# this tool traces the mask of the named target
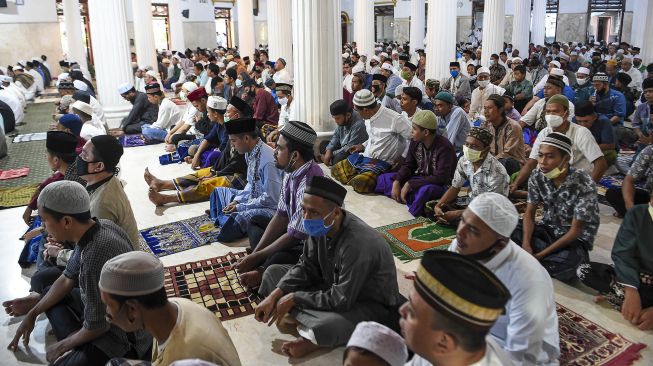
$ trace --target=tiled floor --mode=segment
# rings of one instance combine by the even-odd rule
[[[127,184],[125,189],[130,199],[139,227],[144,228],[199,215],[206,209],[207,203],[171,206],[157,209],[147,198],[147,187],[142,178],[144,168],[149,166],[152,173],[163,178],[170,178],[188,173],[187,164],[160,166],[157,158],[162,152],[162,145],[126,149],[123,157],[120,176]],[[306,359],[290,361],[279,353],[281,343],[291,337],[279,333],[275,327],[268,327],[255,321],[252,315],[224,323],[234,341],[244,365],[284,365],[289,363],[303,365],[340,365],[342,358],[342,349],[318,353]],[[556,301],[593,321],[634,341],[650,345],[642,353],[642,358],[636,365],[651,365],[653,361],[653,332],[644,333],[625,323],[619,313],[608,308],[593,304],[591,294],[555,281]],[[16,260],[22,248],[22,242],[17,239],[26,228],[21,219],[23,208],[0,210],[0,268],[4,268],[0,290],[0,301],[27,294],[30,279],[23,276]],[[44,345],[52,343],[53,337],[47,335],[48,327],[47,319],[40,319],[31,337],[30,348],[27,353],[21,343],[20,351],[14,354],[6,350],[6,346],[14,336],[19,320],[10,318],[2,312],[0,316],[0,365],[18,365],[45,364]],[[406,208],[385,197],[358,195],[348,188],[349,193],[346,199],[346,209],[366,220],[369,225],[375,227],[410,219]],[[594,250],[591,254],[593,260],[609,262],[611,245],[619,226],[619,220],[613,218],[611,208],[601,206],[602,223]],[[240,251],[245,244],[241,242],[230,247],[218,243],[161,258],[166,266],[221,255],[229,251]],[[405,264],[395,259],[400,280],[400,289],[405,294],[412,284],[403,279],[403,274],[416,268],[417,260]]]

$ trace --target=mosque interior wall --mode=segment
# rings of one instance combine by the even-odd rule
[[[622,41],[631,43],[632,38],[632,28],[634,15],[633,12],[625,12],[624,15],[623,24],[622,37]]]
[[[505,17],[504,38],[504,42],[507,43],[511,43],[512,41],[513,24],[514,16],[510,15]]]
[[[186,48],[194,48],[198,47],[207,48],[215,48],[216,44],[216,38],[215,21],[209,22],[183,22],[184,40]]]
[[[393,35],[394,39],[392,40],[402,43],[409,41],[410,33],[410,23],[409,18],[395,18],[394,20]]]
[[[56,76],[61,72],[58,63],[63,57],[63,51],[61,42],[59,36],[60,30],[58,22],[42,22],[40,23],[0,23],[0,34],[5,35],[0,37],[0,65],[5,66],[15,64],[17,60],[28,60],[35,56],[38,57],[44,55],[48,56],[48,62],[50,66],[54,68],[53,72]],[[48,35],[57,35],[54,38]]]
[[[585,31],[587,28],[587,17],[586,13],[578,13],[574,14],[558,14],[557,20],[556,39],[559,42],[571,42],[586,41],[586,36]]]
[[[456,42],[468,42],[468,37],[470,33],[472,25],[472,16],[458,16],[457,19]]]

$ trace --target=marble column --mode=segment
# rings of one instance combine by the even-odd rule
[[[544,45],[545,37],[545,30],[546,8],[546,0],[533,0],[532,20],[531,29],[531,42],[536,45]]]
[[[457,6],[455,1],[445,0],[429,0],[429,6],[427,15],[426,54],[426,64],[425,77],[438,80],[442,80],[449,76],[449,63],[455,60],[456,40],[454,36],[449,36],[445,37],[442,35],[456,35],[457,19],[456,14]]]
[[[653,38],[649,36],[650,37],[644,37],[641,49],[642,61],[646,65],[653,62]],[[644,31],[644,35],[649,35],[653,34],[653,4],[649,3],[646,9],[642,9],[642,11],[646,11],[645,26]]]
[[[644,43],[645,38],[644,36],[644,32],[646,25],[646,21],[647,13],[650,1],[648,0],[635,0],[633,18],[630,43],[636,47],[641,47]]]
[[[375,40],[374,31],[374,22],[375,18],[374,9],[374,1],[366,0],[354,0],[354,40],[357,45],[357,52],[360,54],[367,54],[368,62],[374,53],[374,44]]]
[[[308,0],[293,0],[292,2],[294,78],[293,103],[296,109],[298,119],[310,125],[317,131],[319,136],[329,135],[333,131],[335,126],[329,110],[330,103],[343,97],[342,90],[341,45],[340,1]]]
[[[484,10],[482,36],[482,51],[481,60],[483,66],[487,66],[492,54],[499,54],[503,49],[505,22],[505,0],[485,0]]]
[[[411,0],[410,17],[410,49],[411,53],[418,49],[424,49],[425,27],[425,0]]]
[[[530,22],[531,0],[515,0],[513,23],[512,39],[513,49],[519,50],[521,57],[528,57]]]
[[[255,33],[253,9],[253,4],[252,0],[237,0],[236,4],[237,8],[237,17],[238,39],[237,44],[241,57],[248,56],[252,57],[255,49]],[[269,28],[268,32],[275,31],[270,29]]]
[[[139,66],[151,66],[156,69],[157,65],[156,51],[154,39],[152,16],[151,0],[131,0],[132,5],[134,24],[135,47]]]
[[[172,0],[168,2],[169,10],[169,18],[170,22],[169,27],[169,38],[171,50],[179,51],[183,53],[186,48],[185,43],[182,11],[181,4],[180,0]],[[132,0],[132,2],[139,1],[137,0]]]
[[[68,49],[67,52],[68,59],[76,61],[85,75],[88,75],[88,68],[87,57],[84,42],[83,44],[82,26],[83,28],[80,12],[80,7],[79,0],[62,0],[65,29]]]
[[[267,5],[268,43],[269,58],[273,61],[281,57],[287,61],[286,68],[291,74],[293,71],[293,53],[292,22],[289,16],[292,12],[292,0],[276,0],[272,1],[268,0]]]
[[[127,115],[132,106],[120,96],[117,89],[120,84],[133,81],[130,58],[125,10],[125,0],[88,0],[88,6],[89,10],[91,38],[94,52],[95,69],[98,98],[104,109],[106,121],[110,128],[118,127],[123,117]]]

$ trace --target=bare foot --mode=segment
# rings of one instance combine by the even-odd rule
[[[156,192],[152,190],[149,190],[148,194],[148,198],[157,206],[161,206],[167,204],[165,203],[170,203],[179,202],[178,199],[177,195],[166,195]]]
[[[32,292],[30,295],[20,298],[3,302],[2,304],[5,309],[5,312],[11,316],[21,316],[26,314],[37,304],[40,299],[40,294]]]
[[[116,137],[120,137],[124,135],[125,134],[123,130],[121,129],[113,129],[108,131],[108,133],[112,136]]]
[[[147,166],[144,172],[144,179],[148,185],[148,187],[155,178],[150,172],[148,167],[147,169]]]
[[[597,295],[599,296],[595,296],[593,300],[595,303],[599,303],[604,301],[605,299],[606,301],[606,297],[602,295]]]
[[[165,149],[166,152],[174,152],[178,150],[174,144],[166,144]]]
[[[314,344],[308,340],[301,337],[293,341],[287,342],[283,344],[281,349],[284,354],[289,357],[296,358],[300,358],[318,350],[323,347]]]
[[[624,216],[619,214],[618,212],[614,212],[613,215],[615,218],[623,218]]]
[[[144,174],[144,178],[146,182],[150,188],[150,190],[155,192],[159,192],[163,189],[164,181],[160,180],[150,173],[149,168],[146,168]]]
[[[254,289],[259,287],[261,283],[263,274],[259,268],[255,270],[251,271],[240,274],[240,280],[242,285],[250,289]]]

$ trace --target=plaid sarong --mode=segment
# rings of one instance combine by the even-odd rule
[[[371,193],[375,191],[376,186],[377,176],[391,168],[390,164],[384,161],[365,157],[361,154],[353,154],[346,159],[341,161],[334,165],[331,171],[331,176],[343,184],[352,186],[357,193]]]

